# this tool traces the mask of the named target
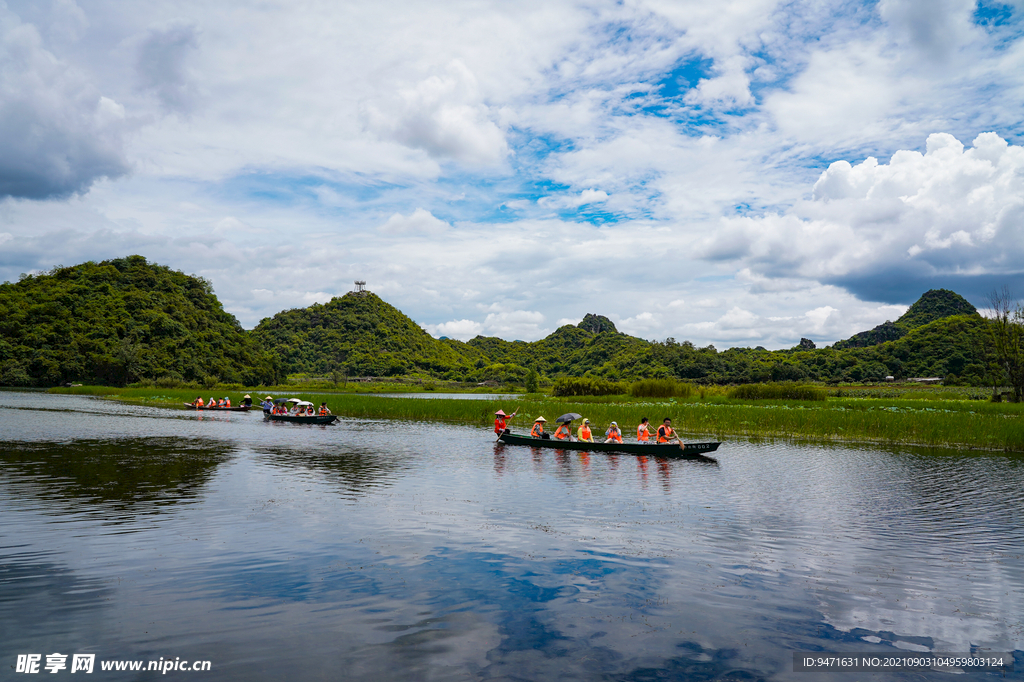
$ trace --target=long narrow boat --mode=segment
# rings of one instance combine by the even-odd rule
[[[687,443],[683,449],[678,443],[649,444],[637,443],[622,443],[584,442],[537,438],[507,433],[500,436],[498,440],[509,445],[516,445],[596,452],[611,452],[662,457],[699,459],[718,449],[720,442]]]
[[[242,412],[250,411],[251,406],[245,405],[229,407],[206,406],[198,407],[190,403],[183,403],[186,407],[200,411],[219,411]]]
[[[270,421],[299,423],[306,424],[316,424],[325,425],[335,423],[338,419],[337,415],[304,415],[300,416],[296,415],[280,415],[271,414],[264,412],[264,419]]]

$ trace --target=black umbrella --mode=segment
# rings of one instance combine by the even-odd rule
[[[581,419],[582,415],[575,413],[567,413],[558,417],[555,421],[557,423],[567,423],[572,421],[575,419]]]
[[[276,404],[283,404],[289,401],[289,399],[281,398],[279,398],[272,401]]]

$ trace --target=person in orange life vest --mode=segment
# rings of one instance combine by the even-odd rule
[[[326,403],[327,402],[322,402],[320,407],[319,410],[319,414],[322,415],[327,415],[331,414],[331,411],[327,408]]]
[[[533,426],[531,430],[531,436],[537,438],[545,438],[544,424],[547,420],[540,415],[534,422]]]
[[[231,403],[230,398],[226,397],[225,396],[224,402],[224,406],[228,408],[232,407],[231,406]]]
[[[208,400],[207,406],[211,408],[217,406],[217,401],[212,397]]]
[[[606,433],[606,438],[605,443],[622,443],[622,438],[621,431],[616,422],[612,421]]]
[[[671,440],[679,440],[672,427],[670,418],[665,418],[663,425],[658,428],[658,443],[665,443]]]
[[[309,416],[315,416],[315,411],[313,406],[312,404],[306,407],[306,415]]]
[[[495,414],[496,416],[494,430],[497,436],[507,431],[507,422],[517,414],[514,412],[510,415],[506,415],[500,408]]]
[[[594,442],[589,420],[585,418],[578,430],[577,439],[582,442]]]
[[[641,442],[649,442],[650,439],[649,422],[648,418],[644,417],[639,425],[637,429],[637,440]]]
[[[196,407],[201,409],[204,405],[203,399],[200,395],[192,404]]]
[[[572,441],[570,422],[566,422],[559,425],[556,430],[554,434],[555,439]]]

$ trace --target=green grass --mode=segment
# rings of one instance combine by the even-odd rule
[[[278,397],[298,397],[318,404],[324,400],[335,414],[355,418],[436,421],[491,426],[496,409],[520,410],[512,424],[514,430],[526,432],[536,416],[542,415],[551,421],[565,412],[577,412],[588,418],[601,433],[611,420],[617,421],[629,437],[642,416],[649,418],[656,426],[668,415],[678,430],[690,439],[726,439],[730,437],[778,438],[836,442],[863,442],[997,450],[1024,452],[1024,404],[995,403],[973,400],[950,400],[831,398],[826,401],[745,401],[730,399],[718,392],[688,399],[641,399],[624,396],[608,396],[584,398],[552,398],[533,394],[500,402],[475,400],[396,398],[317,391],[246,389],[242,392],[203,391],[204,398],[231,395],[234,403],[246,391],[257,401],[268,394]],[[55,393],[91,394],[133,403],[177,407],[196,398],[195,389],[159,389],[92,387],[50,389]]]

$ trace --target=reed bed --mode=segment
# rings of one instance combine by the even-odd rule
[[[577,412],[590,419],[599,434],[615,419],[629,436],[642,417],[647,417],[656,425],[668,416],[686,439],[724,439],[735,436],[804,439],[829,442],[865,442],[983,449],[1024,452],[1024,405],[975,401],[923,401],[912,399],[880,399],[831,398],[827,401],[760,401],[755,404],[733,401],[717,395],[710,400],[640,399],[622,396],[616,401],[599,402],[531,396],[499,401],[412,398],[288,391],[274,397],[298,397],[318,404],[325,400],[334,414],[352,418],[450,422],[490,427],[496,409],[520,412],[511,424],[514,431],[526,433],[535,418],[542,415],[551,422],[562,413]],[[81,387],[77,389],[57,389],[53,392],[92,394],[134,403],[176,407],[195,398],[196,390],[168,389],[114,389],[103,387]],[[247,389],[257,403],[268,392]]]

